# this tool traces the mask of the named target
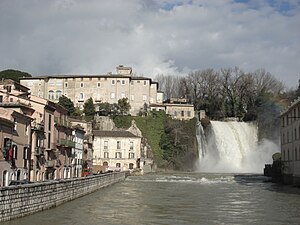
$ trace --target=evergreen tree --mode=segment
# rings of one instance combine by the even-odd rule
[[[83,109],[84,107],[83,112],[85,116],[85,118],[87,121],[91,121],[92,120],[95,113],[96,112],[95,107],[93,103],[93,99],[91,98],[89,98],[84,104]]]
[[[67,113],[68,116],[72,116],[75,111],[74,103],[67,97],[63,95],[59,98],[59,100],[58,104],[62,106],[66,109],[67,109],[68,112]]]

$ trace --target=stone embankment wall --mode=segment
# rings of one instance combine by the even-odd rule
[[[95,191],[99,189],[126,179],[124,171],[119,173],[111,173],[92,176],[57,181],[53,181],[6,187],[0,188],[0,222],[5,221],[24,216],[40,211],[55,207],[63,203],[77,198]]]

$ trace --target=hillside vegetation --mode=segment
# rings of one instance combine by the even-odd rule
[[[135,117],[127,116],[115,116],[113,119],[116,126],[120,128],[129,128],[133,119],[136,121],[136,124],[146,139],[151,148],[153,154],[154,160],[158,167],[167,169],[184,170],[193,170],[194,162],[198,157],[196,134],[196,120],[184,121],[174,120],[168,116],[162,111],[158,112],[154,111],[144,117],[140,116]]]
[[[32,77],[32,75],[26,72],[24,72],[16,70],[11,69],[7,69],[7,70],[0,71],[0,79],[11,79],[17,82],[21,81],[20,80],[20,78],[25,77]]]

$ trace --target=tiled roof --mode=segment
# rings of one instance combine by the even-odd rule
[[[128,131],[107,131],[97,130],[93,130],[93,134],[96,136],[105,137],[126,137],[133,138],[137,138],[139,137],[135,135]]]

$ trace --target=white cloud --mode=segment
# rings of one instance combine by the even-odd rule
[[[113,70],[117,64],[131,65],[136,73],[154,77],[156,73],[178,74],[197,69],[231,67],[238,66],[247,71],[252,71],[259,68],[264,68],[276,76],[290,86],[294,86],[299,78],[300,68],[300,4],[296,1],[275,1],[271,4],[267,1],[250,0],[247,4],[235,2],[231,0],[210,1],[198,0],[192,1],[164,0],[132,0],[126,1],[120,0],[102,1],[66,0],[46,1],[26,0],[21,1],[13,0],[2,0],[0,4],[0,70],[8,68],[16,68],[36,75],[45,74],[102,74]]]

